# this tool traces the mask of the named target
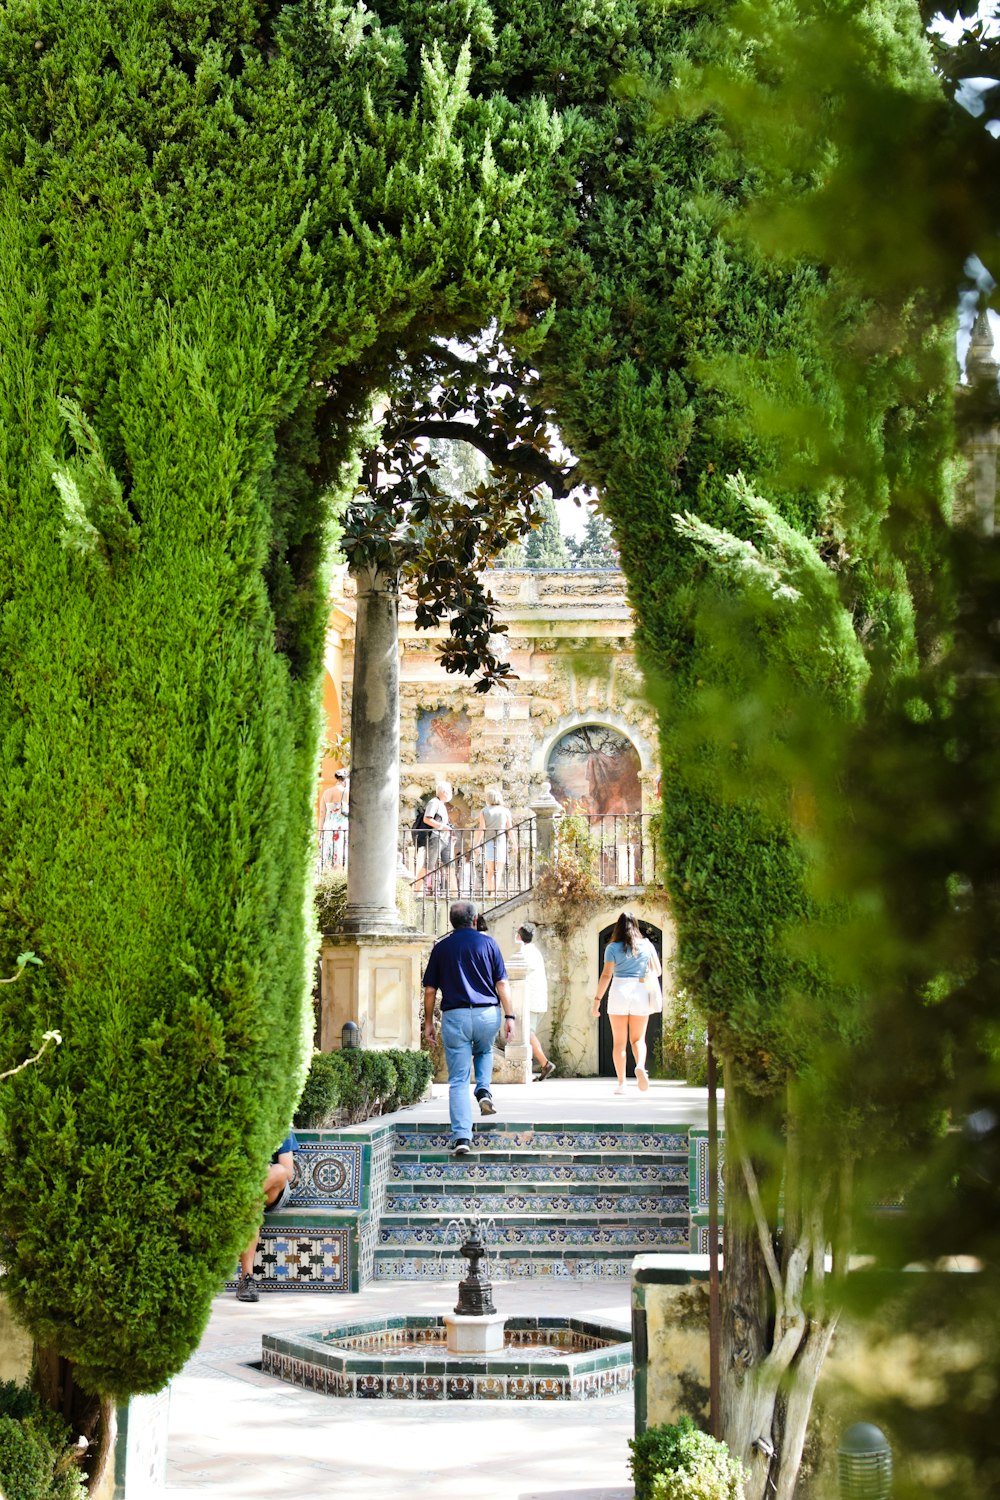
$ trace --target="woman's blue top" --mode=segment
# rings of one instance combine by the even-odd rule
[[[623,942],[611,942],[605,949],[604,962],[614,962],[616,978],[644,978],[649,964],[650,948],[648,943],[644,943],[636,954],[630,952]]]

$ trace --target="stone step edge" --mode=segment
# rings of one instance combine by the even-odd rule
[[[593,1148],[575,1150],[555,1148],[545,1149],[486,1146],[482,1136],[473,1135],[472,1150],[476,1157],[495,1162],[506,1160],[519,1163],[552,1161],[560,1163],[581,1165],[620,1161],[654,1165],[665,1161],[687,1164],[690,1159],[688,1151],[656,1151],[649,1148],[631,1151]],[[448,1146],[432,1148],[397,1149],[393,1157],[393,1164],[400,1163],[439,1162],[459,1160]]]
[[[627,1226],[655,1227],[681,1220],[687,1222],[690,1218],[690,1209],[686,1207],[659,1212],[650,1211],[626,1216],[609,1216],[606,1210],[568,1215],[550,1212],[535,1214],[521,1210],[488,1214],[488,1221],[498,1226],[517,1227],[537,1227],[542,1224],[562,1228],[578,1221],[597,1228],[620,1228]],[[418,1227],[425,1227],[441,1224],[446,1226],[462,1215],[454,1213],[439,1214],[432,1211],[404,1214],[387,1210],[381,1216],[381,1225],[399,1227],[408,1223]]]
[[[521,1133],[531,1131],[542,1134],[563,1133],[581,1133],[628,1134],[641,1132],[662,1135],[686,1135],[699,1129],[704,1133],[705,1127],[691,1124],[654,1121],[645,1123],[632,1120],[595,1121],[583,1120],[562,1123],[550,1121],[519,1121],[507,1118],[501,1112],[485,1120],[485,1128],[498,1130],[507,1129]],[[445,1118],[440,1121],[411,1121],[398,1123],[394,1129],[397,1139],[402,1135],[441,1133],[449,1127],[449,1120]]]

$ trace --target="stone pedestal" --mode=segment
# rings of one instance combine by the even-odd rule
[[[505,960],[515,1022],[504,1051],[496,1049],[494,1053],[493,1082],[526,1084],[532,1081],[532,1057],[530,1045],[530,1015],[527,1008],[526,976],[527,968],[519,954]],[[501,1026],[501,1037],[507,1029]]]
[[[554,858],[558,823],[564,815],[564,809],[551,792],[550,782],[546,780],[541,783],[540,791],[530,804],[536,827],[536,858],[542,862],[549,862]]]
[[[371,1049],[417,1049],[420,1045],[422,1002],[421,979],[430,942],[423,933],[401,928],[382,932],[324,934],[321,961],[321,1000],[320,1045],[323,1051],[340,1049],[342,1027],[352,1020],[359,1026],[361,1046]]]
[[[447,1332],[447,1346],[449,1353],[470,1355],[491,1353],[503,1350],[505,1314],[496,1313],[477,1315],[463,1315],[445,1312],[443,1319]]]

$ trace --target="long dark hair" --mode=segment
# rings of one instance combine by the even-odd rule
[[[639,952],[640,945],[643,941],[643,935],[636,919],[631,913],[623,912],[618,917],[610,941],[623,944],[633,955]]]

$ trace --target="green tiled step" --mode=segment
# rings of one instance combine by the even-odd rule
[[[389,1189],[384,1213],[395,1215],[466,1215],[473,1211],[481,1216],[520,1213],[581,1216],[612,1213],[616,1215],[689,1213],[687,1182],[672,1185],[623,1183],[576,1185],[540,1183],[487,1184],[483,1186],[412,1182],[401,1189],[395,1186]]]
[[[412,1156],[396,1161],[387,1187],[390,1195],[402,1197],[411,1192],[451,1194],[474,1193],[607,1193],[686,1193],[690,1182],[687,1160],[672,1160],[650,1153],[634,1156],[584,1158],[527,1153],[512,1156],[476,1151],[461,1159],[438,1155],[424,1160]]]
[[[634,1254],[640,1253],[633,1249],[586,1246],[542,1247],[523,1245],[494,1249],[490,1254],[488,1274],[495,1281],[526,1278],[629,1281]],[[375,1256],[375,1279],[417,1281],[457,1281],[465,1272],[467,1264],[462,1258],[446,1252],[392,1246],[377,1248]],[[676,1243],[664,1242],[659,1248],[682,1251],[687,1249],[686,1239]]]
[[[541,1224],[568,1224],[583,1223],[593,1227],[617,1226],[625,1222],[631,1225],[640,1225],[688,1222],[689,1208],[680,1200],[672,1200],[642,1211],[618,1212],[613,1208],[593,1208],[589,1211],[572,1211],[544,1209],[537,1211],[530,1206],[508,1203],[495,1207],[485,1204],[475,1205],[467,1200],[464,1207],[455,1210],[401,1211],[392,1206],[382,1213],[381,1229],[397,1229],[407,1226],[422,1230],[437,1226],[445,1227],[472,1213],[497,1225],[535,1226]]]
[[[485,1240],[492,1254],[522,1248],[574,1249],[597,1248],[630,1255],[688,1241],[688,1216],[624,1220],[620,1218],[562,1221],[549,1217],[512,1215],[486,1224]],[[377,1240],[377,1248],[396,1247],[434,1252],[446,1249],[456,1254],[461,1236],[453,1221],[431,1216],[422,1221],[397,1221],[391,1215],[382,1217]]]
[[[472,1129],[473,1151],[508,1152],[512,1154],[595,1155],[634,1155],[648,1152],[688,1160],[688,1127],[622,1124],[598,1125],[533,1125],[490,1118],[476,1120]],[[396,1161],[416,1155],[422,1158],[448,1153],[453,1137],[447,1125],[407,1125],[396,1129]]]

